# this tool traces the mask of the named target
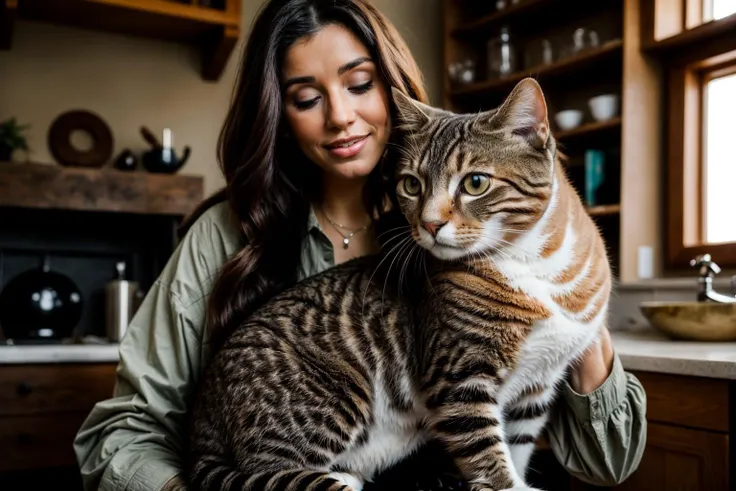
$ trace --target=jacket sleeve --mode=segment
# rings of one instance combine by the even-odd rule
[[[199,373],[200,357],[201,327],[196,326],[171,289],[159,280],[152,287],[130,325],[119,349],[120,356],[113,398],[97,403],[78,433],[74,445],[85,491],[159,491],[167,481],[180,472],[180,455],[184,445],[184,428],[188,400],[192,389],[194,374]]]
[[[600,486],[610,486],[621,483],[636,470],[641,460],[646,443],[646,394],[641,384],[635,376],[624,371],[619,357],[615,353],[612,372],[603,384],[590,394],[582,395],[575,392],[567,382],[563,385],[562,393],[552,413],[547,429],[547,435],[552,452],[560,463],[575,477],[588,483]]]

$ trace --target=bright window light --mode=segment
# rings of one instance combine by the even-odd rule
[[[736,161],[736,146],[734,146],[734,114],[736,114],[736,73],[713,79],[705,85],[704,118],[705,125],[704,138],[704,205],[705,242],[710,243],[731,242],[736,241]]]

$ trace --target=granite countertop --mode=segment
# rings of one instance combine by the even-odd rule
[[[627,331],[611,331],[613,345],[620,358],[625,369],[634,370],[736,380],[736,342],[702,342],[673,340],[653,328]]]
[[[625,369],[717,378],[732,379],[736,380],[736,343],[715,342],[711,343],[672,340],[654,329],[614,330],[611,334],[614,348],[619,356]],[[0,365],[39,363],[113,363],[118,361],[119,344],[74,344],[70,345],[44,345],[0,346]]]
[[[52,345],[20,345],[10,346],[6,345],[0,346],[0,365],[15,364],[48,363],[105,363],[118,361],[119,344],[54,344]]]

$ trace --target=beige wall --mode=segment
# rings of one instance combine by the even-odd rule
[[[33,125],[29,135],[32,148],[31,159],[38,162],[53,162],[46,144],[47,131],[53,119],[61,113],[71,109],[87,109],[100,115],[111,128],[115,139],[114,156],[126,147],[141,153],[147,146],[140,136],[139,127],[144,124],[159,135],[164,127],[172,128],[175,146],[180,149],[185,144],[192,146],[192,155],[182,173],[205,175],[205,194],[213,192],[223,184],[215,159],[216,141],[227,107],[234,78],[240,46],[236,49],[222,78],[218,83],[205,82],[200,78],[198,53],[194,50],[174,44],[46,24],[21,21],[17,23],[12,50],[0,52],[0,121],[15,115],[21,122]],[[376,4],[397,26],[406,39],[424,73],[432,102],[440,104],[442,45],[440,0],[374,0]],[[243,19],[246,32],[263,0],[243,1]]]

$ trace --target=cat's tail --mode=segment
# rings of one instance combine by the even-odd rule
[[[362,491],[362,483],[352,475],[340,473],[330,473],[304,469],[299,469],[261,472],[254,474],[245,473],[217,459],[201,459],[194,467],[190,475],[189,491],[281,491],[285,490],[296,491],[318,490],[323,491]]]

